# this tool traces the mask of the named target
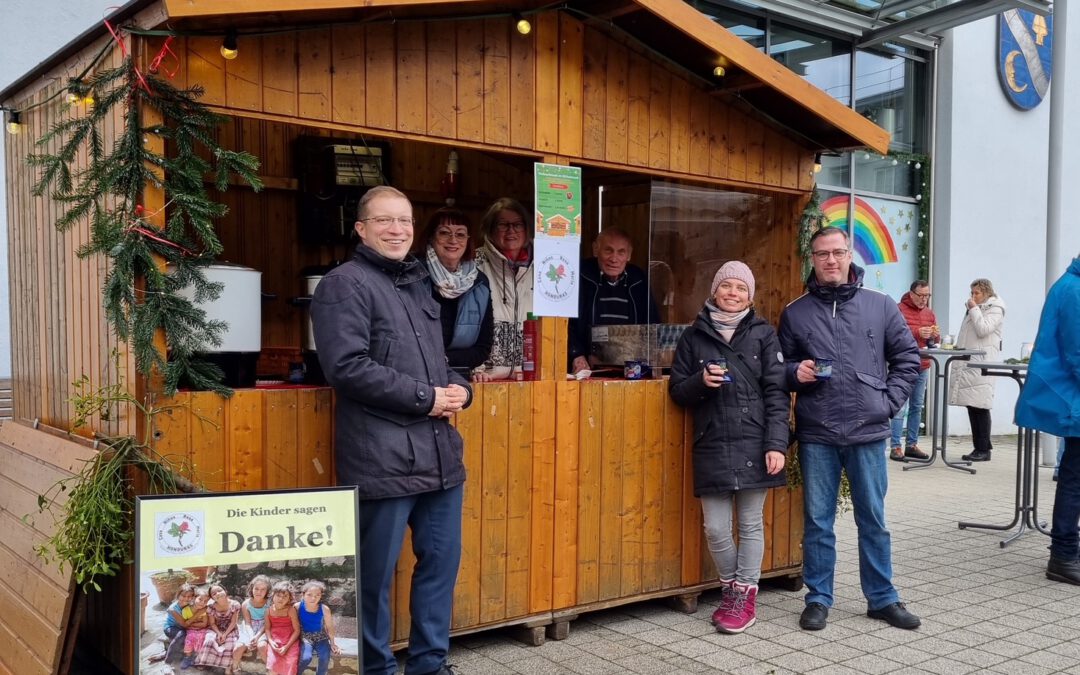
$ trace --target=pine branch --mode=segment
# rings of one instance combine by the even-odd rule
[[[209,320],[198,304],[218,297],[222,285],[208,282],[202,271],[223,250],[213,223],[227,213],[227,206],[211,199],[204,178],[215,172],[218,191],[227,189],[230,175],[236,175],[257,190],[263,186],[257,175],[259,160],[248,153],[225,150],[218,145],[212,131],[227,118],[212,112],[198,100],[203,90],[197,86],[183,91],[152,75],[144,76],[149,91],[143,87],[131,55],[120,66],[98,73],[85,83],[98,101],[85,116],[75,116],[55,124],[38,143],[39,149],[59,140],[59,150],[29,155],[27,163],[42,170],[33,192],[39,196],[51,191],[55,200],[67,208],[55,224],[60,231],[89,219],[90,240],[78,248],[78,256],[105,255],[109,261],[102,291],[106,318],[119,339],[130,342],[137,369],[143,375],[162,374],[168,396],[183,382],[229,395],[220,369],[197,358],[199,353],[220,342],[227,325]],[[147,221],[140,201],[147,188],[162,189],[167,207],[161,230]],[[123,125],[111,148],[104,141],[103,126],[118,105],[123,106]],[[152,108],[163,122],[144,126],[140,112]],[[85,146],[89,165],[78,171],[71,171],[78,153]],[[164,332],[168,355],[159,352],[153,339],[159,330]],[[168,155],[151,150],[156,144],[170,149]],[[162,140],[160,144],[145,143],[148,135]]]

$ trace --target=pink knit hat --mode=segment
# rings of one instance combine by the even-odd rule
[[[743,282],[747,285],[749,292],[749,300],[752,301],[755,293],[755,279],[749,267],[744,263],[740,261],[729,261],[722,265],[714,276],[711,287],[711,296],[715,296],[717,289],[722,281],[726,279],[735,279]]]

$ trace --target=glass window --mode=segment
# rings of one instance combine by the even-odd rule
[[[816,175],[816,182],[820,185],[834,187],[850,187],[850,155],[846,153],[838,156],[828,155],[823,155],[821,163],[822,167],[821,171]]]
[[[760,51],[765,52],[765,19],[717,5],[716,3],[699,0],[692,0],[689,4],[714,21],[726,28],[740,38],[752,45]]]
[[[907,152],[925,152],[927,133],[927,67],[925,63],[898,56],[859,51],[856,55],[855,82],[855,109],[891,134],[891,149]]]
[[[773,21],[770,35],[769,53],[772,57],[845,105],[850,105],[851,87],[851,44],[825,36],[817,35]]]
[[[914,176],[913,166],[910,162],[874,153],[855,152],[855,188],[859,190],[894,195],[913,196]]]

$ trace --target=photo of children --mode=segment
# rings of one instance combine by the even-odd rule
[[[356,487],[319,488],[242,492],[139,496],[136,500],[135,594],[139,599],[139,621],[133,626],[138,647],[134,660],[135,675],[274,673],[278,675],[357,675],[362,670],[358,639],[357,533],[358,503]]]
[[[279,675],[354,675],[359,673],[355,557],[341,557],[212,566],[202,579],[185,570],[143,571],[140,586],[143,596],[150,595],[143,610],[138,672],[142,674],[167,675],[202,672],[228,675],[243,673],[275,673]],[[162,577],[181,582],[169,586],[159,583]]]

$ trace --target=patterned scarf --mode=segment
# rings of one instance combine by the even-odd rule
[[[451,272],[442,264],[433,248],[429,245],[426,250],[429,274],[435,287],[443,298],[452,299],[459,297],[469,291],[476,281],[478,274],[478,269],[474,260],[461,262],[457,271]]]
[[[733,313],[722,310],[715,305],[713,300],[711,299],[705,302],[705,309],[709,314],[711,325],[721,336],[726,342],[730,343],[732,337],[740,322],[746,317],[750,310],[750,306],[740,312]]]

